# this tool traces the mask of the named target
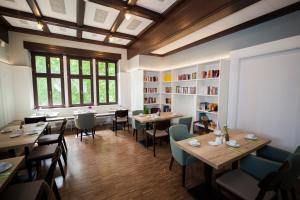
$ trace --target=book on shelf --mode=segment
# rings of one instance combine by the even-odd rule
[[[215,70],[201,71],[199,75],[201,76],[198,78],[202,79],[213,78],[218,78],[220,74],[220,70],[217,69]]]
[[[196,79],[197,78],[197,74],[198,73],[194,72],[190,74],[179,74],[177,78],[179,79],[176,79],[180,81],[185,80],[189,80]]]
[[[149,75],[145,75],[144,78],[144,82],[158,82],[159,81],[158,76],[155,76],[151,75],[151,76]]]
[[[176,93],[183,94],[196,94],[196,87],[190,87],[176,86]]]
[[[156,88],[144,88],[144,93],[157,93],[158,91],[158,89]]]
[[[171,93],[172,91],[172,87],[165,87],[165,93]]]
[[[144,104],[152,104],[157,103],[157,98],[155,97],[145,97],[144,100]]]

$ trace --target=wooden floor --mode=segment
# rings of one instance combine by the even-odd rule
[[[134,137],[126,131],[118,131],[118,136],[115,136],[113,131],[107,130],[97,130],[94,141],[91,137],[84,137],[82,142],[75,136],[75,132],[66,136],[69,151],[68,152],[68,162],[66,178],[63,182],[62,177],[57,177],[56,180],[60,189],[62,199],[136,199],[183,199],[187,200],[192,198],[188,193],[186,188],[181,187],[181,167],[175,161],[171,172],[168,168],[170,157],[169,145],[165,143],[157,147],[157,157],[153,158],[153,152],[150,146],[148,150],[140,144],[136,142]],[[190,187],[203,181],[202,177],[201,163],[187,168],[187,187]]]

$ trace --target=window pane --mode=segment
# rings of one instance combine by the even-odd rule
[[[114,80],[109,80],[109,101],[110,103],[115,102],[116,102],[116,81]]]
[[[106,80],[100,80],[98,81],[99,87],[99,92],[98,90],[99,98],[99,103],[106,103]]]
[[[71,102],[73,105],[76,104],[80,104],[80,94],[79,79],[71,79]]]
[[[98,62],[98,75],[103,76],[105,76],[106,75],[105,62]]]
[[[78,75],[79,73],[79,61],[75,59],[70,59],[70,73],[74,75]]]
[[[90,61],[86,60],[83,60],[82,63],[82,74],[85,75],[90,75],[91,73],[91,66]]]
[[[59,78],[51,78],[52,94],[52,99],[53,105],[62,105],[62,94],[61,79]]]
[[[116,69],[115,71],[116,68],[115,63],[108,63],[108,75],[111,76],[115,76],[116,74]]]
[[[91,93],[92,93],[91,87],[92,89],[91,84],[91,79],[83,79],[83,103],[86,104],[90,104],[92,101],[92,97]]]
[[[46,57],[44,56],[35,56],[35,63],[36,69],[36,73],[46,73],[47,69],[46,71]]]
[[[56,57],[50,57],[50,65],[51,73],[55,74],[59,74],[61,73],[60,70],[60,58]]]
[[[48,106],[48,91],[47,78],[37,78],[37,88],[38,104],[40,106]]]

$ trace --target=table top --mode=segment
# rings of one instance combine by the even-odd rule
[[[0,132],[0,150],[6,150],[13,149],[24,146],[33,145],[36,141],[42,132],[44,131],[48,124],[47,122],[42,122],[44,123],[36,123],[23,125],[23,129],[22,127],[23,132],[21,136],[15,137],[12,138],[11,136],[16,133],[19,127],[20,126],[8,126],[1,131],[9,131],[7,132]],[[37,134],[32,134],[32,133],[36,133]]]
[[[133,118],[141,123],[146,123],[158,121],[174,119],[175,118],[182,117],[183,115],[181,114],[169,112],[161,112],[159,117],[158,115],[158,118],[156,114],[152,114],[138,115],[132,116]]]
[[[17,157],[6,159],[0,160],[0,162],[6,162],[12,164],[12,167],[6,171],[0,173],[0,193],[3,190],[10,181],[16,172],[18,168],[24,159],[24,156],[19,156],[21,157]]]
[[[191,138],[184,140],[176,142],[177,146],[181,149],[216,169],[218,169],[242,158],[271,142],[269,139],[266,139],[257,135],[258,139],[256,140],[249,140],[245,139],[245,136],[250,133],[245,131],[239,130],[229,130],[229,138],[236,140],[240,147],[238,148],[229,147],[227,144],[223,144],[216,146],[212,146],[208,144],[208,141],[214,141],[216,137],[214,133],[193,137],[193,139],[197,139],[200,143],[200,147],[195,147],[191,146],[188,142]]]
[[[44,117],[49,118],[58,117],[59,113],[60,112],[51,112],[47,113],[35,113],[27,117],[30,118]]]

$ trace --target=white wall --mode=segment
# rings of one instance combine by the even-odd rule
[[[15,118],[14,96],[13,87],[13,82],[12,78],[13,76],[12,68],[7,64],[3,62],[0,62],[0,114],[0,127],[11,121]]]
[[[300,92],[299,88],[300,82],[300,36],[289,38],[239,50],[231,53],[232,57],[230,78],[228,123],[230,128],[237,128],[255,132],[272,140],[272,145],[277,146],[292,151],[300,144],[299,129],[300,131]]]

